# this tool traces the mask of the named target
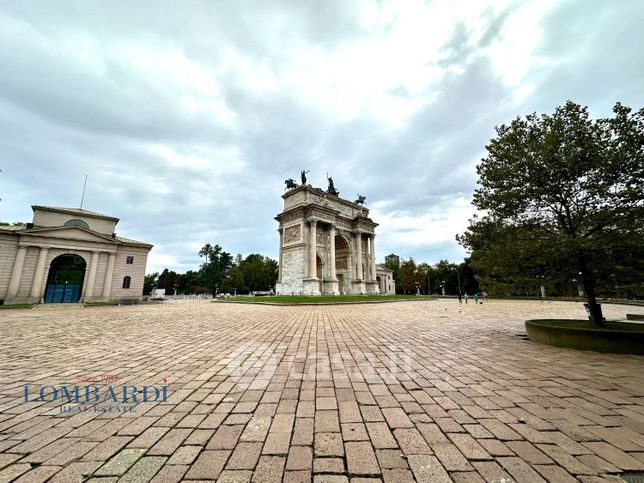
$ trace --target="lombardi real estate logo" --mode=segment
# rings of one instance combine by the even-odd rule
[[[116,412],[121,413],[136,412],[136,405],[143,403],[151,403],[166,402],[168,395],[167,379],[165,377],[162,384],[152,385],[113,384],[118,380],[118,376],[112,375],[104,375],[100,376],[78,376],[74,385],[45,385],[39,386],[24,384],[23,393],[25,403],[60,403],[60,413],[105,412]]]

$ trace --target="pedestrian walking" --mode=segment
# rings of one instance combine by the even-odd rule
[[[474,297],[475,301],[475,304],[479,305],[478,304],[479,299],[479,295],[477,292]]]

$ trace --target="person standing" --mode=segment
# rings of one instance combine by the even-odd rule
[[[468,303],[468,299],[469,297],[466,291],[464,295],[465,302],[466,304]]]
[[[479,294],[477,292],[474,296],[476,306],[477,305],[478,305],[479,298]]]

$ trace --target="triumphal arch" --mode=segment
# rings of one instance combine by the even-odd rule
[[[314,295],[327,294],[348,294],[379,293],[379,287],[376,280],[375,229],[378,224],[369,219],[369,210],[364,207],[364,197],[360,196],[354,202],[341,198],[334,186],[332,178],[328,178],[330,187],[325,191],[306,183],[306,172],[301,172],[302,184],[298,185],[291,179],[287,180],[287,191],[282,197],[284,201],[283,211],[275,218],[280,224],[279,278],[276,287],[276,292],[283,295],[298,294]]]

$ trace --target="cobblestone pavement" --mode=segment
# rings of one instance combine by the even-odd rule
[[[182,480],[359,482],[374,481],[470,482],[621,481],[619,473],[644,471],[644,356],[602,354],[542,346],[520,338],[525,317],[583,317],[581,304],[558,302],[489,301],[483,305],[460,305],[453,299],[367,305],[285,307],[198,302],[143,306],[0,311],[0,481],[136,481],[173,482]],[[71,390],[81,376],[118,375],[112,387],[167,384],[167,401],[127,405],[105,402],[75,405],[50,401],[54,388],[44,388],[44,401],[38,401],[39,388],[48,385]],[[604,306],[608,318],[623,318],[626,312],[644,313],[644,307]]]

